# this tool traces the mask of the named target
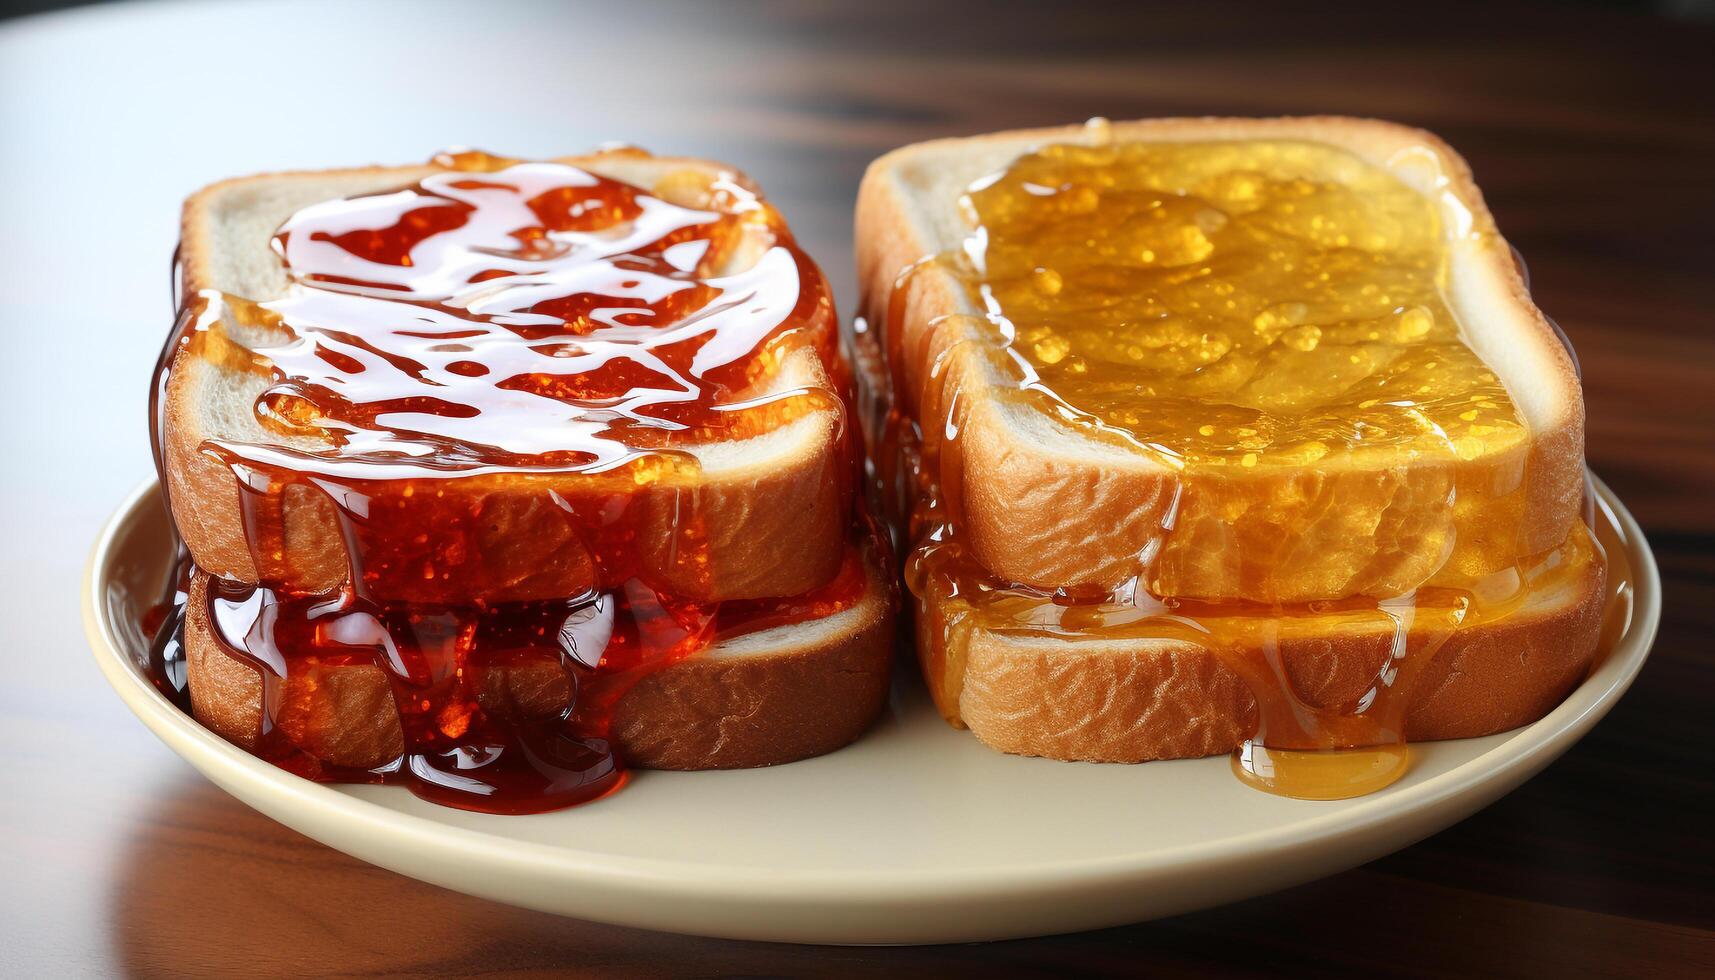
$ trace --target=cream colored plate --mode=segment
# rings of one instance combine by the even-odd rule
[[[890,711],[865,739],[828,756],[770,769],[699,773],[640,773],[621,793],[582,808],[531,817],[489,816],[436,807],[396,787],[318,785],[274,769],[205,730],[159,695],[140,670],[148,648],[136,620],[163,578],[168,544],[166,521],[152,483],[137,490],[103,531],[88,565],[84,598],[88,633],[103,672],[130,708],[168,745],[228,792],[280,822],[348,854],[416,878],[493,900],[615,924],[724,937],[822,943],[915,943],[987,940],[1112,926],[1253,896],[1348,868],[1408,845],[1467,816],[1522,783],[1566,750],[1607,712],[1641,668],[1657,628],[1660,588],[1652,556],[1635,523],[1604,486],[1598,492],[1628,544],[1634,571],[1633,615],[1619,644],[1586,682],[1541,722],[1506,734],[1413,747],[1414,767],[1397,785],[1368,797],[1333,803],[1297,802],[1248,789],[1232,775],[1226,757],[1128,766],[1061,763],[1001,755],[941,723],[915,683],[902,683]]]

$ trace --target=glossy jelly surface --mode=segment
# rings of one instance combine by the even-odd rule
[[[972,254],[989,312],[1010,326],[1012,348],[1025,358],[1044,386],[1073,407],[1195,465],[1304,466],[1350,451],[1391,450],[1469,459],[1517,444],[1526,433],[1500,380],[1460,339],[1459,324],[1440,296],[1448,261],[1443,231],[1431,200],[1386,171],[1331,145],[1287,141],[1235,141],[1214,143],[1121,142],[1098,146],[1052,145],[1026,155],[969,193],[968,206],[981,232]]]
[[[328,473],[364,463],[383,476],[534,470],[602,470],[636,459],[641,452],[754,434],[780,422],[797,393],[767,389],[789,349],[827,347],[832,301],[819,271],[796,247],[775,211],[736,182],[688,173],[665,179],[661,195],[563,163],[502,163],[484,156],[492,171],[448,170],[404,188],[313,205],[291,216],[272,241],[292,282],[285,296],[262,303],[229,303],[229,313],[284,334],[282,342],[258,347],[275,381],[257,402],[257,413],[276,433],[326,440],[323,448],[229,446],[232,455]]]
[[[844,432],[847,371],[837,352],[830,290],[774,209],[730,173],[658,165],[648,188],[559,162],[532,163],[472,152],[437,156],[434,171],[414,182],[299,208],[270,240],[287,285],[281,295],[249,298],[202,289],[185,295],[154,386],[155,443],[165,485],[206,497],[218,492],[186,475],[212,458],[231,481],[255,575],[184,565],[156,645],[157,681],[200,712],[235,708],[198,699],[188,648],[200,640],[258,675],[260,711],[250,749],[312,779],[400,782],[431,801],[512,814],[552,809],[600,797],[625,781],[625,762],[608,736],[615,708],[638,679],[700,653],[724,637],[833,615],[864,600],[871,531],[862,510],[848,510],[855,445]],[[710,541],[722,536],[723,494],[706,490],[701,450],[766,435],[813,412],[830,416],[828,458],[799,489],[834,501],[811,576],[795,596],[724,580]],[[172,455],[171,377],[191,365],[255,389],[253,438],[203,438],[190,454]],[[638,150],[606,157],[619,171],[651,162]]]

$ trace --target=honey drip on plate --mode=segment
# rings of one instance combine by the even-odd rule
[[[1552,547],[1533,546],[1518,529],[1529,505],[1524,454],[1529,430],[1497,377],[1465,343],[1446,299],[1450,234],[1492,235],[1492,228],[1445,228],[1433,201],[1388,171],[1328,145],[1287,141],[1047,145],[973,185],[960,204],[972,231],[961,250],[924,258],[899,274],[881,316],[858,323],[857,356],[874,391],[860,397],[876,456],[871,486],[910,550],[905,581],[918,600],[919,654],[938,708],[956,725],[973,634],[1121,640],[1213,654],[1239,685],[1232,713],[1250,719],[1248,731],[1186,733],[1177,755],[1234,751],[1234,767],[1251,786],[1308,799],[1340,799],[1382,789],[1408,771],[1407,721],[1420,680],[1452,636],[1514,614],[1538,595],[1581,586],[1602,569],[1602,552],[1581,523]],[[963,496],[973,392],[1055,421],[1081,439],[1152,461],[1166,485],[1154,535],[1123,571],[1083,582],[1021,582],[998,577],[973,551]],[[968,309],[926,321],[911,312],[920,280],[931,275],[964,285]],[[1346,639],[1337,659],[1318,651],[1332,634]],[[1075,526],[1082,514],[1039,515]]]
[[[609,737],[615,706],[634,682],[732,635],[834,614],[862,599],[870,529],[851,503],[856,434],[844,431],[851,377],[838,354],[830,289],[772,207],[731,177],[662,168],[649,189],[561,163],[530,163],[467,150],[438,156],[423,179],[300,208],[272,239],[287,285],[266,301],[211,291],[180,297],[180,320],[163,354],[153,395],[156,454],[167,487],[166,446],[178,421],[164,408],[173,376],[189,362],[256,393],[250,436],[202,440],[194,449],[233,478],[254,576],[219,567],[186,570],[175,618],[201,617],[230,657],[256,670],[264,705],[253,752],[318,780],[399,782],[436,803],[495,812],[540,812],[602,796],[625,779]],[[827,475],[840,514],[852,513],[849,535],[830,527],[823,580],[810,592],[783,598],[731,590],[712,560],[708,494],[698,491],[703,447],[767,435],[810,415],[831,417],[838,446]],[[356,688],[349,679],[379,669],[399,720],[370,743],[313,737]],[[183,696],[183,648],[163,639],[160,674]],[[645,152],[624,150],[609,159],[647,161]],[[337,528],[338,541],[314,540],[318,528]]]

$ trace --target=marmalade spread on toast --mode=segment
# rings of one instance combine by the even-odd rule
[[[320,780],[402,783],[430,801],[490,812],[539,812],[599,797],[623,783],[625,768],[611,730],[623,696],[642,680],[731,636],[831,615],[859,603],[869,586],[866,558],[874,537],[851,491],[857,449],[843,422],[850,378],[838,353],[830,289],[772,207],[732,178],[670,169],[648,189],[565,164],[523,162],[474,152],[440,156],[421,181],[300,208],[272,238],[287,287],[266,301],[206,291],[185,297],[155,383],[155,440],[165,488],[167,429],[184,423],[166,409],[172,376],[193,366],[254,395],[254,417],[196,445],[234,481],[254,577],[182,562],[176,608],[154,643],[157,680],[184,705],[199,695],[185,688],[184,620],[206,625],[229,656],[257,673],[263,707],[252,751],[289,770]],[[833,431],[838,450],[820,473],[838,502],[825,570],[811,591],[787,597],[749,594],[710,559],[712,493],[698,491],[708,448],[781,432],[801,422]],[[364,688],[352,678],[379,670],[399,720],[365,739],[339,730]],[[307,517],[331,513],[342,541],[313,548]],[[344,566],[308,568],[332,552]]]
[[[1433,203],[1385,170],[1329,145],[1284,141],[1235,141],[1222,143],[1053,145],[1027,155],[968,196],[986,246],[978,253],[985,305],[1011,329],[1010,347],[1025,357],[1043,386],[1074,408],[1180,459],[1185,466],[1302,467],[1341,453],[1452,453],[1467,460],[1521,442],[1527,434],[1502,383],[1461,339],[1457,322],[1441,298],[1448,251]]]
[[[961,250],[926,257],[899,273],[876,337],[860,322],[859,340],[874,363],[864,418],[878,449],[876,490],[909,541],[905,582],[918,599],[919,658],[938,707],[956,726],[972,634],[1125,640],[1214,654],[1222,675],[1238,678],[1233,711],[1244,730],[1198,732],[1183,741],[1190,755],[1234,749],[1235,771],[1258,788],[1305,798],[1336,799],[1380,789],[1406,772],[1409,719],[1439,654],[1458,633],[1588,591],[1604,567],[1603,547],[1580,522],[1545,549],[1523,536],[1530,431],[1495,372],[1467,346],[1447,298],[1451,236],[1493,231],[1445,227],[1434,199],[1388,170],[1328,144],[1282,140],[1044,145],[970,187],[959,206],[971,230]],[[973,371],[982,375],[982,398],[1040,413],[1091,442],[1122,449],[1156,465],[1169,485],[1154,533],[1125,572],[1097,582],[1020,582],[999,577],[973,552],[966,529],[964,434],[971,422]],[[963,282],[973,312],[907,325],[914,283],[929,269]],[[1082,514],[1041,515],[1077,526]]]

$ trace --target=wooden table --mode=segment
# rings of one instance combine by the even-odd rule
[[[1387,16],[1367,8],[1276,11],[1186,3],[1120,10],[1069,2],[907,10],[931,4],[680,6],[620,0],[587,7],[413,4],[399,7],[122,5],[17,21],[0,28],[0,272],[8,354],[0,364],[6,437],[0,627],[13,665],[0,692],[6,790],[0,796],[0,966],[6,974],[509,973],[556,969],[606,975],[1258,972],[1290,966],[1390,969],[1411,973],[1658,975],[1715,971],[1715,772],[1707,746],[1715,695],[1715,29],[1592,8]],[[1589,738],[1527,786],[1468,821],[1397,855],[1330,879],[1231,907],[1105,932],[971,948],[813,949],[700,940],[563,920],[470,899],[363,865],[257,816],[202,780],[131,718],[94,671],[78,622],[77,576],[98,522],[149,469],[144,418],[146,376],[169,319],[166,283],[179,200],[206,181],[252,170],[420,159],[451,142],[540,157],[615,139],[737,161],[768,187],[851,308],[850,206],[864,163],[892,146],[930,137],[1109,115],[1335,112],[1387,116],[1436,129],[1469,157],[1503,229],[1530,260],[1537,297],[1577,343],[1587,383],[1590,460],[1647,527],[1666,580],[1666,615],[1652,661],[1626,699]]]

